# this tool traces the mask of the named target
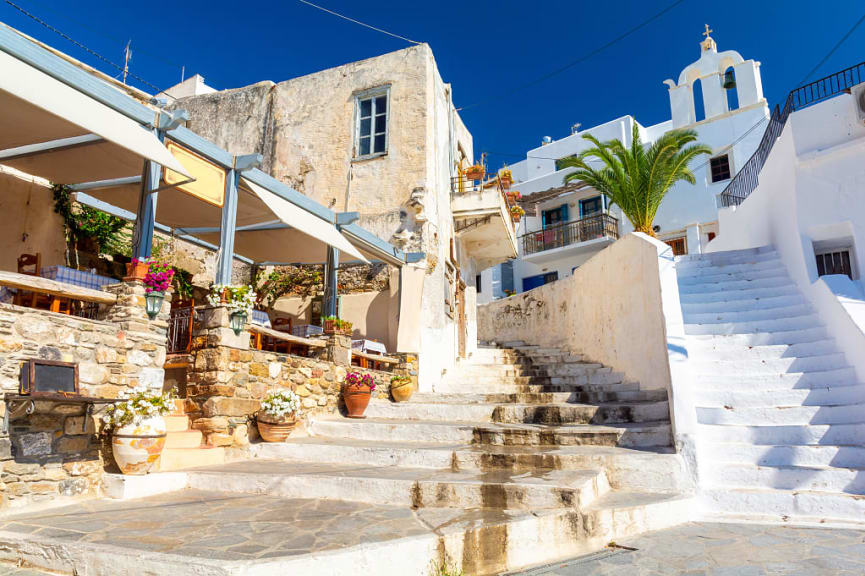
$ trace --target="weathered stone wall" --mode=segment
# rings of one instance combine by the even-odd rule
[[[118,302],[103,312],[101,320],[92,320],[0,303],[0,392],[4,396],[3,410],[8,410],[22,404],[6,397],[18,391],[20,366],[28,357],[78,363],[81,395],[99,398],[116,398],[122,389],[141,385],[162,389],[167,321],[170,304],[165,301],[161,315],[151,322],[144,311],[144,288],[141,282],[120,284],[105,288],[117,294]],[[59,498],[97,493],[105,462],[111,458],[102,452],[98,418],[87,415],[83,404],[60,404],[36,400],[32,414],[21,414],[11,420],[8,433],[0,434],[0,493],[3,505],[16,506]]]
[[[201,319],[194,336],[193,363],[188,377],[186,410],[192,421],[193,428],[202,430],[209,445],[242,447],[257,438],[253,415],[259,410],[261,400],[271,391],[281,388],[293,389],[301,398],[305,418],[321,414],[337,412],[340,408],[340,393],[342,381],[349,369],[374,374],[379,387],[374,394],[389,395],[390,378],[395,373],[417,377],[417,356],[401,355],[402,362],[390,373],[350,366],[350,338],[343,336],[331,336],[325,348],[311,348],[311,357],[248,349],[249,333],[243,332],[237,337],[228,328],[228,315],[224,308],[208,308],[201,311]]]

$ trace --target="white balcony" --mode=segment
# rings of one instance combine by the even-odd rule
[[[484,269],[513,258],[517,258],[517,242],[514,224],[510,211],[509,201],[497,178],[487,182],[467,180],[464,175],[453,179],[451,201],[455,232],[470,256],[476,263],[479,270]]]

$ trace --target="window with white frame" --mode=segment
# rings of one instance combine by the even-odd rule
[[[389,97],[389,87],[381,87],[361,93],[356,95],[355,158],[365,158],[386,154],[388,145]]]

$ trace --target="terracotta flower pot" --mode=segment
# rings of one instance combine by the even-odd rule
[[[165,444],[167,430],[164,418],[157,415],[143,420],[140,424],[130,424],[118,428],[113,432],[112,443],[112,450],[115,461],[123,474],[132,475],[144,475],[151,471],[158,463]]]
[[[141,262],[133,263],[131,262],[126,264],[126,277],[123,279],[127,281],[134,280],[139,280],[143,281],[149,269],[149,264]]]
[[[485,170],[481,168],[473,169],[475,168],[468,168],[465,173],[466,178],[470,180],[482,180],[485,174]]]
[[[519,223],[521,219],[521,215],[512,213],[512,219],[515,223]]]
[[[358,386],[344,386],[342,393],[343,397],[348,413],[348,418],[365,418],[364,413],[369,403],[371,396],[371,391],[368,385],[362,385]]]
[[[296,417],[294,413],[285,416],[281,418],[276,418],[263,412],[259,412],[257,416],[257,424],[259,432],[263,440],[267,442],[284,442],[295,428],[297,423]]]
[[[414,391],[414,387],[413,383],[409,382],[402,385],[394,387],[393,385],[391,388],[391,394],[395,402],[405,402],[409,400],[412,395]]]

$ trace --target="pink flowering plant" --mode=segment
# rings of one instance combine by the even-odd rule
[[[145,287],[145,291],[148,293],[154,292],[163,293],[167,292],[171,285],[175,272],[172,267],[164,263],[153,261],[133,259],[133,264],[148,264],[148,270],[143,280]]]
[[[368,386],[371,392],[376,389],[376,384],[375,379],[371,374],[358,372],[359,371],[352,371],[347,373],[344,379],[344,385],[346,388],[355,387],[359,388],[363,386]]]

